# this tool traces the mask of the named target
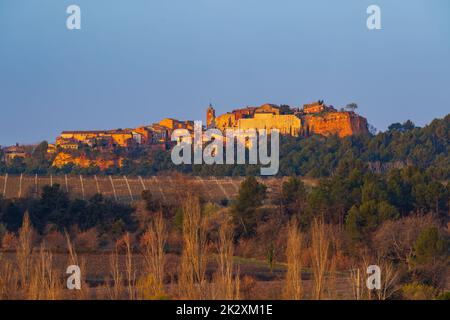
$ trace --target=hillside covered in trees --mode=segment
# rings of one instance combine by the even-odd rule
[[[280,144],[280,169],[278,174],[283,176],[298,175],[318,178],[332,175],[340,163],[351,160],[359,160],[366,164],[375,172],[383,173],[392,168],[401,168],[407,166],[414,166],[429,173],[432,177],[442,180],[448,180],[450,176],[450,155],[449,151],[450,131],[450,114],[442,119],[436,119],[423,128],[417,127],[410,121],[392,124],[387,131],[372,135],[357,135],[341,139],[337,136],[325,137],[316,135],[305,138],[282,137]],[[0,162],[0,173],[21,174],[105,174],[138,175],[144,176],[160,174],[165,171],[180,171],[187,174],[206,176],[214,175],[218,176],[255,175],[259,173],[259,167],[255,165],[185,165],[177,166],[172,163],[169,151],[127,150],[116,150],[125,160],[122,166],[102,171],[97,167],[81,168],[71,165],[58,169],[51,166],[51,162],[46,153],[47,142],[43,142],[33,150],[31,157],[26,159],[16,158],[10,163]]]

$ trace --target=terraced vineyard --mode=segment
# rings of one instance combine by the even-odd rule
[[[189,190],[193,190],[201,194],[208,201],[216,202],[226,199],[230,200],[236,196],[240,184],[244,178],[240,177],[196,177],[176,175],[155,176],[149,177],[91,176],[60,175],[55,176],[3,175],[0,179],[0,195],[6,198],[38,197],[42,191],[42,186],[58,184],[74,198],[87,199],[95,194],[100,193],[107,197],[126,202],[130,202],[140,199],[143,190],[149,190],[155,199],[159,199],[165,202],[170,203],[181,197]],[[282,182],[285,178],[260,178],[268,187],[269,198],[279,194]],[[310,186],[316,184],[314,180],[305,179],[305,184]]]

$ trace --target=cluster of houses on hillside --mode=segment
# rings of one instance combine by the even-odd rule
[[[314,103],[305,105],[301,108],[293,108],[271,104],[267,104],[257,107],[248,107],[239,109],[217,116],[212,104],[206,109],[206,128],[216,128],[223,131],[228,128],[245,129],[266,129],[270,133],[270,129],[278,129],[281,134],[297,137],[313,134],[330,135],[336,135],[343,137],[368,131],[366,119],[357,114],[352,110],[337,110],[331,106],[327,106],[322,100]],[[119,148],[128,149],[143,148],[165,150],[171,147],[172,143],[171,138],[173,131],[177,129],[186,129],[192,133],[194,126],[194,121],[184,121],[171,118],[166,118],[155,124],[128,129],[81,131],[63,131],[56,139],[55,143],[49,144],[47,152],[49,156],[53,158],[53,166],[60,167],[72,163],[82,167],[97,165],[103,169],[115,165],[120,165],[120,159],[112,157],[113,151]],[[4,161],[10,162],[15,158],[25,158],[30,156],[30,152],[23,146],[16,145],[3,149]],[[97,150],[95,159],[88,158],[83,150]]]

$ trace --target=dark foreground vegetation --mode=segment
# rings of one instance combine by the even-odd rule
[[[201,299],[214,298],[281,299],[423,299],[448,298],[449,282],[449,185],[436,179],[432,171],[413,166],[391,170],[385,174],[375,174],[363,160],[347,160],[339,162],[331,177],[322,177],[316,187],[307,187],[295,176],[283,183],[280,194],[269,199],[267,186],[250,176],[242,183],[237,198],[230,202],[208,203],[187,183],[179,183],[179,201],[170,205],[154,200],[150,192],[143,192],[143,200],[127,206],[97,195],[86,201],[72,198],[57,185],[45,187],[39,199],[0,199],[0,234],[5,255],[0,265],[0,294],[5,298],[60,298],[77,297],[125,299],[173,299],[182,298]],[[103,265],[109,266],[100,274],[86,265],[86,279],[96,274],[97,288],[85,283],[84,291],[74,296],[63,290],[64,269],[59,270],[55,265],[40,265],[41,258],[68,251],[67,259],[75,260],[73,252],[103,255]],[[368,265],[378,265],[382,272],[382,290],[369,291],[365,289],[366,270]],[[55,275],[40,281],[46,289],[37,295],[33,286],[33,273]]]

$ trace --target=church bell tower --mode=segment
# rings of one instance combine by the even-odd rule
[[[209,104],[209,107],[207,108],[206,119],[206,126],[207,128],[211,128],[215,127],[215,110],[212,105],[213,104]]]

